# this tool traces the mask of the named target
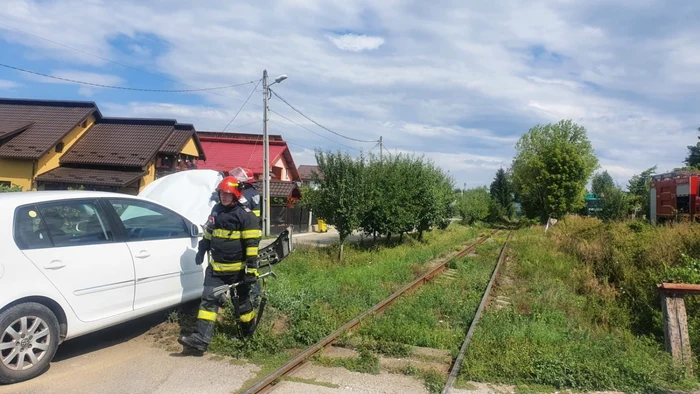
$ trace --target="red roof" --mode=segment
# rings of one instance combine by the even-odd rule
[[[261,140],[255,139],[247,139],[224,136],[208,136],[204,133],[197,132],[203,149],[206,155],[206,161],[199,161],[197,165],[198,169],[210,169],[218,171],[229,171],[239,166],[250,168],[256,176],[263,176],[263,145]],[[271,140],[269,144],[270,166],[281,157],[285,159],[292,181],[300,181],[300,177],[286,142],[279,140]]]

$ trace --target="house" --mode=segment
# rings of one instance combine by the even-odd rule
[[[263,135],[251,134],[206,132],[198,131],[197,134],[208,159],[198,164],[200,169],[209,169],[226,172],[240,166],[250,168],[258,180],[263,179]],[[270,180],[301,182],[300,176],[286,142],[278,135],[269,135],[269,146]]]
[[[287,144],[280,135],[270,135],[269,140],[270,208],[270,234],[276,234],[282,231],[288,226],[294,226],[295,231],[304,231],[308,230],[309,213],[306,209],[296,206],[295,202],[301,198],[301,194],[298,188],[302,181]],[[263,187],[263,136],[255,134],[204,132],[198,131],[197,134],[206,155],[206,160],[198,163],[198,168],[227,172],[237,167],[246,167],[251,169],[257,181],[255,187],[262,195]]]
[[[38,176],[37,181],[39,189],[60,190],[72,185],[78,185],[95,190],[115,191],[135,195],[157,178],[176,171],[196,168],[196,161],[205,157],[193,126],[189,124],[181,124],[174,120],[162,119],[100,118],[95,124],[60,160],[60,167]]]
[[[11,99],[0,99],[0,185],[21,187],[24,191],[36,188],[36,177],[57,168],[62,157],[94,123],[99,112],[94,102]]]
[[[34,100],[0,99],[0,184],[21,186],[23,190],[61,190],[71,187],[136,194],[156,178],[177,171],[196,167],[196,161],[206,159],[193,126],[166,119],[104,118],[94,102]]]
[[[319,186],[314,182],[313,175],[314,173],[318,174],[319,178],[323,180],[323,174],[319,171],[318,166],[314,165],[300,165],[298,168],[298,172],[299,172],[302,184],[310,187],[315,189]]]

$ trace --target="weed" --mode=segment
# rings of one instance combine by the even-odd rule
[[[428,370],[424,370],[411,365],[409,365],[397,371],[398,372],[408,376],[412,376],[423,380],[425,388],[432,394],[441,393],[445,385],[446,378],[437,371],[432,369]]]
[[[408,357],[413,353],[413,349],[411,346],[401,343],[396,342],[379,340],[379,341],[365,339],[363,343],[357,349],[363,349],[391,357]]]
[[[513,238],[509,252],[517,291],[516,309],[488,309],[479,323],[466,357],[470,362],[463,365],[460,378],[464,380],[484,381],[513,384],[546,386],[558,389],[591,390],[623,390],[627,392],[654,393],[661,389],[691,389],[698,383],[676,365],[654,335],[635,335],[631,328],[640,322],[636,312],[645,309],[619,300],[627,297],[618,290],[613,279],[639,277],[642,267],[633,267],[621,262],[622,256],[638,254],[633,249],[643,244],[621,244],[618,250],[609,249],[607,242],[615,242],[616,235],[601,233],[603,224],[596,221],[580,221],[575,218],[554,227],[546,236],[540,228],[519,230]],[[619,226],[627,234],[646,234],[633,232],[626,226]],[[637,288],[635,294],[644,293]]]
[[[424,234],[424,242],[412,242],[410,236],[403,244],[390,246],[376,244],[371,247],[352,245],[346,245],[342,264],[337,262],[337,245],[326,248],[300,246],[281,264],[274,269],[279,278],[268,282],[268,302],[263,319],[254,336],[246,341],[241,342],[230,301],[226,307],[209,350],[214,353],[255,361],[276,363],[280,357],[289,357],[289,351],[311,345],[356,316],[429,269],[427,262],[451,251],[455,245],[460,245],[476,237],[477,231],[458,225],[452,225],[445,230],[434,231]],[[397,355],[405,354],[411,350],[401,343],[387,339],[366,346],[364,356],[350,364],[350,368],[373,370],[373,358],[366,356],[372,352]],[[276,322],[285,322],[281,330]],[[180,315],[181,325],[186,317]]]
[[[283,380],[287,381],[303,383],[313,385],[331,388],[340,388],[340,386],[339,385],[327,382],[322,382],[318,381],[315,379],[307,379],[295,377],[284,377]]]
[[[322,366],[331,367],[342,367],[352,371],[371,374],[379,374],[379,358],[366,349],[359,349],[359,354],[357,358],[344,358],[326,357],[320,356],[316,357],[316,362]]]
[[[174,310],[169,313],[166,322],[171,324],[175,324],[179,323],[180,319],[180,315],[179,310]]]
[[[414,292],[399,299],[380,317],[369,322],[357,331],[362,335],[373,340],[449,350],[458,350],[469,325],[478,306],[496,260],[500,246],[498,242],[479,245],[479,255],[473,258],[457,261],[455,265],[456,273],[455,279],[431,283],[418,289]]]

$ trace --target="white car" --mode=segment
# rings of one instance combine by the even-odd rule
[[[0,327],[0,383],[5,384],[33,378],[47,368],[61,342],[201,297],[206,261],[201,267],[194,264],[201,232],[199,224],[152,200],[123,194],[76,191],[6,193],[0,194]]]

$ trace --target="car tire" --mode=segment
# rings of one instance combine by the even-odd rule
[[[48,367],[57,350],[59,339],[59,325],[57,319],[50,309],[40,303],[28,302],[13,306],[0,314],[0,384],[11,384],[31,379],[43,373]]]

